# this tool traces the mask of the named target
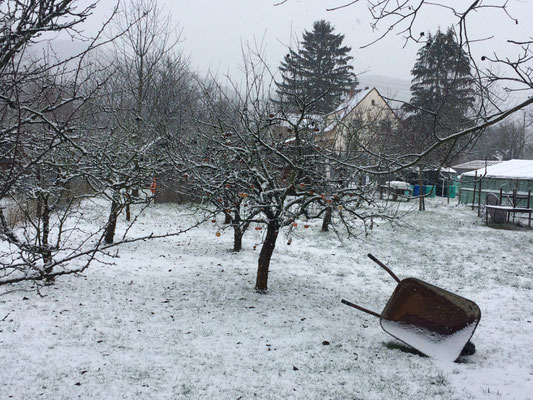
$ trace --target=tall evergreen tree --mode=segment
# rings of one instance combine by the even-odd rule
[[[474,95],[473,82],[468,56],[455,39],[455,34],[451,28],[445,34],[438,29],[434,36],[428,33],[428,43],[417,52],[417,60],[411,72],[413,76],[411,88],[411,97],[410,104],[405,107],[407,111],[413,113],[406,120],[406,133],[409,140],[409,148],[415,153],[427,148],[441,139],[470,126],[469,115],[474,103]],[[419,185],[424,183],[423,171],[428,165],[450,163],[453,158],[458,155],[467,137],[459,141],[450,142],[427,156],[419,165]],[[419,210],[425,210],[424,197],[420,197]]]
[[[290,111],[297,111],[305,107],[315,113],[327,113],[334,110],[340,103],[344,94],[358,84],[356,76],[353,72],[353,67],[348,63],[354,58],[348,55],[351,48],[343,45],[344,35],[334,33],[334,29],[329,22],[322,20],[314,22],[312,32],[305,31],[298,52],[291,49],[279,67],[283,81],[278,84],[277,92],[278,98],[276,102]]]
[[[438,30],[434,36],[429,33],[427,44],[417,52],[417,60],[411,73],[413,76],[411,88],[411,96],[410,105],[406,108],[414,114],[410,119],[414,124],[417,130],[424,130],[426,135],[433,133],[440,136],[452,133],[468,126],[469,122],[468,117],[474,103],[474,91],[470,65],[468,56],[455,39],[455,34],[451,28],[445,33]]]

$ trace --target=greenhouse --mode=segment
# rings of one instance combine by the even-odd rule
[[[500,204],[507,204],[515,206],[531,207],[533,203],[531,196],[533,189],[533,160],[509,160],[473,171],[468,172],[461,174],[460,195],[460,202],[463,204],[470,204],[473,206],[485,205],[487,194],[492,193],[496,195],[500,200]]]

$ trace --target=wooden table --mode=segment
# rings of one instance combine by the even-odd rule
[[[486,213],[486,223],[488,226],[488,214],[489,214],[488,210],[500,210],[506,213],[506,219],[509,223],[511,214],[513,214],[513,222],[514,220],[514,214],[519,213],[528,213],[528,226],[531,227],[531,223],[533,208],[516,207],[503,205],[486,205],[487,212]]]

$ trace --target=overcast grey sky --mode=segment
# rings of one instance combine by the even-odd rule
[[[403,48],[404,41],[399,37],[392,35],[366,49],[360,48],[376,38],[387,26],[383,26],[381,31],[373,32],[370,27],[371,18],[364,1],[340,10],[329,12],[325,9],[347,3],[342,0],[288,0],[284,5],[274,6],[277,0],[159,0],[160,4],[172,15],[173,22],[182,29],[182,50],[190,57],[192,66],[200,71],[214,70],[221,74],[229,72],[232,76],[238,73],[237,67],[241,62],[241,43],[264,42],[267,63],[275,69],[286,52],[292,38],[301,38],[302,31],[311,29],[313,21],[325,19],[331,22],[337,32],[345,35],[345,43],[352,47],[353,65],[358,74],[366,70],[368,74],[410,80],[410,71],[414,63],[419,45],[412,43]],[[491,40],[474,44],[479,56],[497,51],[502,54],[509,50],[506,39],[523,40],[533,35],[533,4],[526,0],[508,0],[510,15],[519,19],[518,25],[504,16],[500,10],[486,9],[470,17],[470,34],[472,38],[479,39],[495,35]],[[439,26],[445,30],[453,20],[450,13],[441,8],[428,8],[415,27],[415,32],[435,31]],[[89,23],[96,24],[111,10],[112,1],[104,0]],[[456,4],[459,10],[464,9],[471,1],[451,0],[447,4]],[[491,4],[503,4],[501,0],[493,0]],[[128,4],[131,0],[121,0]]]

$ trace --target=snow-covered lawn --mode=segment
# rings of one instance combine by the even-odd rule
[[[533,231],[488,229],[471,209],[431,198],[426,213],[412,212],[395,228],[383,222],[366,237],[339,242],[334,233],[321,234],[319,220],[306,229],[300,223],[288,245],[286,236],[280,236],[272,261],[268,294],[258,294],[254,289],[257,260],[263,230],[247,232],[242,253],[230,253],[232,234],[229,230],[215,237],[222,224],[207,224],[176,238],[134,243],[120,248],[115,265],[93,264],[83,276],[61,277],[53,286],[42,289],[42,298],[34,291],[16,291],[0,296],[0,321],[0,398],[93,399],[404,399],[533,399]],[[370,252],[392,268],[400,278],[417,277],[477,302],[483,315],[473,339],[478,351],[458,364],[441,362],[398,349],[393,338],[381,330],[378,319],[340,304],[341,297],[381,312],[396,284],[386,273],[365,256]],[[132,234],[162,232],[177,226],[186,227],[193,219],[185,208],[174,205],[155,205],[146,210]],[[100,205],[95,205],[91,212],[98,213]]]

